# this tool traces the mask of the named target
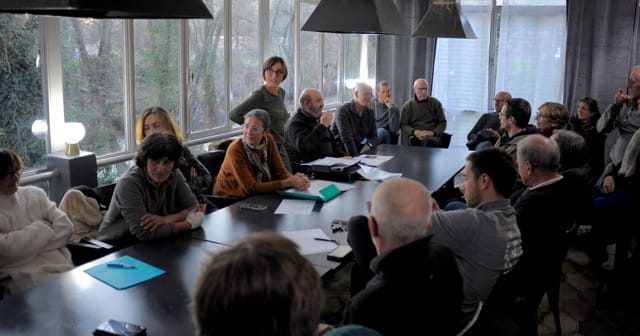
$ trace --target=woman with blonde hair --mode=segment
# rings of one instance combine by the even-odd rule
[[[153,133],[162,132],[167,132],[175,136],[182,145],[183,141],[183,136],[180,128],[167,110],[161,107],[156,106],[145,109],[136,122],[136,135],[138,143],[142,143],[145,137]],[[207,202],[203,194],[210,194],[212,178],[209,172],[206,168],[191,152],[187,146],[183,145],[183,150],[178,162],[177,167],[187,181],[192,192],[200,202]]]

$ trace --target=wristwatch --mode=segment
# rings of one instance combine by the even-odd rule
[[[367,143],[367,144],[370,148],[374,148],[374,144],[370,142]]]

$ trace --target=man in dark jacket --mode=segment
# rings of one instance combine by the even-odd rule
[[[329,156],[343,156],[344,154],[340,147],[334,140],[329,128],[334,114],[330,111],[321,111],[324,106],[322,94],[318,90],[311,88],[307,88],[302,91],[299,102],[300,106],[294,116],[290,119],[286,128],[286,142],[285,146],[290,158],[290,162],[294,163],[309,162],[319,158],[323,158]]]
[[[350,219],[349,235],[357,264],[361,256],[359,247],[351,239],[352,229],[361,233],[368,228],[371,240],[358,242],[373,244],[378,254],[369,264],[375,276],[367,283],[366,288],[354,296],[345,311],[344,323],[359,324],[374,329],[384,335],[454,335],[461,329],[460,320],[460,306],[462,299],[462,283],[453,254],[448,248],[434,243],[428,229],[431,213],[431,198],[428,190],[419,182],[405,178],[395,178],[384,182],[376,189],[372,197],[370,217],[356,216]]]

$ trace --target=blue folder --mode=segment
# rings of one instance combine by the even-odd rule
[[[128,288],[166,273],[167,272],[163,270],[132,257],[126,255],[85,270],[86,273],[103,282],[119,290]],[[120,264],[118,263],[135,266],[132,268],[121,268],[108,266],[108,264]]]

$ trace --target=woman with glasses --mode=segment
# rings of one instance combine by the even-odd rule
[[[0,149],[0,299],[3,294],[13,294],[30,288],[57,274],[68,270],[73,267],[71,256],[66,246],[73,234],[73,224],[64,212],[56,207],[55,203],[49,200],[45,192],[40,188],[33,186],[19,186],[20,177],[23,169],[23,163],[20,157],[14,152],[8,149]]]
[[[538,111],[535,117],[539,133],[546,137],[550,137],[555,129],[569,129],[569,111],[564,105],[553,102],[546,102],[539,106]]]
[[[585,139],[588,149],[590,157],[590,166],[592,171],[592,175],[595,179],[599,178],[604,170],[604,150],[606,135],[597,131],[596,125],[601,115],[599,110],[598,103],[594,98],[586,97],[579,100],[578,113],[570,118],[569,123],[574,131],[579,134]]]
[[[177,163],[177,167],[184,177],[194,195],[200,203],[208,203],[208,200],[203,195],[210,193],[212,178],[208,170],[191,152],[187,146],[183,145],[183,151]],[[136,135],[138,143],[142,143],[147,136],[154,133],[165,132],[173,134],[181,144],[183,140],[180,128],[167,110],[161,107],[150,107],[143,111],[137,121],[136,128]],[[208,207],[213,207],[210,203]]]
[[[276,142],[278,150],[285,168],[291,173],[290,161],[284,146],[285,142],[285,124],[289,118],[289,114],[284,101],[285,95],[285,91],[280,86],[283,81],[287,78],[288,72],[287,67],[283,59],[278,56],[272,56],[263,63],[262,70],[262,75],[264,83],[259,89],[253,92],[247,99],[236,106],[230,112],[229,117],[234,123],[241,124],[244,122],[244,116],[250,111],[254,109],[262,109],[268,112],[272,125],[271,132]]]
[[[243,137],[234,141],[228,148],[214,187],[213,194],[219,196],[246,197],[254,194],[269,193],[281,189],[294,187],[299,190],[307,190],[310,184],[309,180],[303,173],[297,173],[293,175],[285,168],[273,136],[269,132],[271,125],[269,113],[261,109],[254,109],[245,114],[244,121]]]

